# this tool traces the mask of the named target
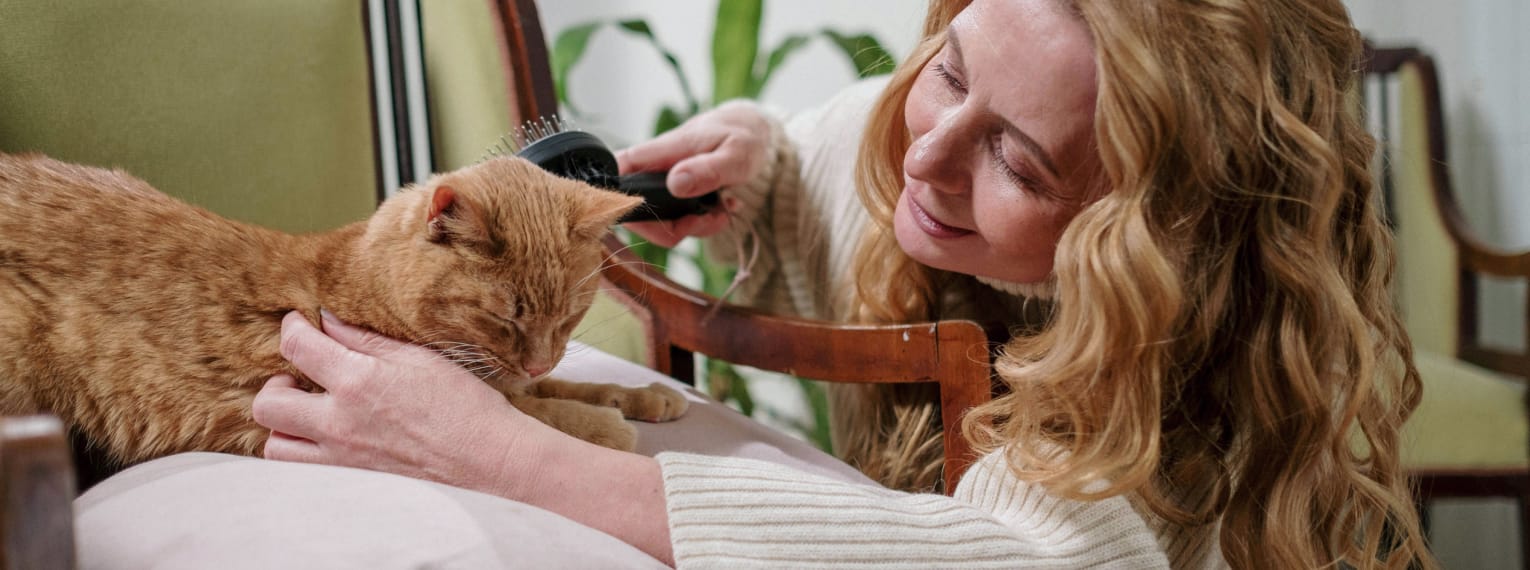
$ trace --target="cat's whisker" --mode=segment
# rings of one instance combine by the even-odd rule
[[[621,253],[636,247],[637,243],[632,243],[628,244],[624,244],[623,247],[617,249],[611,252],[602,260],[602,264],[609,262],[612,258]]]

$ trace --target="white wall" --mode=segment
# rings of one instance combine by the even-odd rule
[[[1530,111],[1525,106],[1530,90],[1530,1],[1524,0],[1347,0],[1358,28],[1382,45],[1413,45],[1434,55],[1442,76],[1447,125],[1450,131],[1449,152],[1458,193],[1472,222],[1487,240],[1506,246],[1530,248],[1530,128]]]
[[[1530,94],[1530,33],[1530,0],[1346,0],[1358,28],[1383,44],[1418,45],[1435,55],[1443,75],[1453,172],[1468,217],[1486,240],[1505,247],[1530,248],[1530,113],[1523,106]],[[584,124],[628,143],[648,134],[658,104],[682,102],[671,74],[653,51],[629,35],[608,29],[593,37],[585,61],[571,76],[571,92],[578,107],[595,113]],[[586,0],[542,3],[542,17],[550,40],[561,28],[592,19],[646,18],[660,39],[678,54],[699,97],[705,100],[711,91],[710,42],[715,5],[714,0]],[[762,36],[768,49],[787,34],[807,32],[829,26],[845,31],[868,31],[876,34],[897,57],[907,54],[917,33],[925,2],[914,0],[883,0],[875,3],[814,0],[776,0],[767,4]],[[763,97],[767,103],[797,110],[818,102],[854,79],[845,60],[821,40],[803,50],[781,70]]]
[[[1440,70],[1448,134],[1447,151],[1456,193],[1472,228],[1487,244],[1514,251],[1530,250],[1530,108],[1525,107],[1530,95],[1530,0],[1346,0],[1358,28],[1379,45],[1416,46],[1433,55]],[[1491,281],[1481,287],[1480,315],[1485,341],[1509,347],[1524,347],[1525,285]]]
[[[657,53],[632,35],[609,28],[596,33],[589,45],[584,62],[571,73],[569,92],[576,107],[594,116],[583,117],[579,125],[604,136],[612,146],[624,146],[649,136],[657,109],[663,104],[679,106],[684,102],[673,76]],[[585,0],[541,3],[541,16],[550,43],[560,30],[584,21],[644,18],[660,41],[676,53],[699,100],[709,102],[712,79],[710,53],[716,0]],[[917,36],[923,15],[923,2],[916,0],[879,0],[874,4],[861,2],[808,0],[776,0],[767,3],[761,30],[762,56],[788,35],[811,33],[828,26],[847,33],[871,32],[898,58],[907,54]],[[823,39],[816,39],[780,68],[761,98],[767,103],[792,111],[817,104],[856,79],[849,62]]]
[[[1485,242],[1518,251],[1530,249],[1530,112],[1524,107],[1530,95],[1530,41],[1524,33],[1530,29],[1530,0],[1346,0],[1357,27],[1379,45],[1417,46],[1434,56],[1441,76],[1446,117],[1448,157],[1457,196],[1470,223]],[[1438,502],[1433,510],[1435,551],[1447,568],[1519,568],[1517,511],[1507,500],[1460,500]],[[1525,286],[1487,282],[1480,291],[1485,338],[1496,344],[1524,347]]]

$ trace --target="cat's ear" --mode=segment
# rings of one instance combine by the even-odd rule
[[[437,187],[432,191],[426,221],[426,235],[429,242],[442,244],[465,238],[471,238],[478,232],[477,225],[472,218],[469,205],[463,202],[451,187],[442,185]]]
[[[643,202],[643,198],[615,192],[601,190],[589,192],[572,226],[572,234],[577,237],[588,239],[598,239],[623,215],[635,208]]]

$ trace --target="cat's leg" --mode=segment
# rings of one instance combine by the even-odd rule
[[[654,422],[670,421],[683,415],[689,406],[683,394],[659,383],[654,383],[642,388],[633,388],[612,384],[601,384],[565,381],[553,378],[547,378],[536,383],[530,389],[532,394],[542,397],[575,400],[599,406],[607,406],[621,410],[622,415],[628,418]]]
[[[598,406],[572,400],[543,398],[531,395],[513,394],[509,396],[510,402],[523,412],[552,427],[582,440],[609,448],[624,451],[634,451],[636,442],[636,429],[624,419],[616,409]]]

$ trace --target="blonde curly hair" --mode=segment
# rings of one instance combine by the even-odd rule
[[[1056,303],[1046,327],[1008,342],[995,367],[1010,392],[964,418],[965,435],[983,449],[1002,449],[1018,477],[1043,484],[1061,496],[1086,500],[1129,493],[1158,516],[1181,525],[1219,524],[1222,556],[1235,567],[1432,567],[1399,458],[1399,429],[1419,401],[1422,387],[1389,290],[1393,269],[1390,235],[1377,211],[1369,164],[1375,146],[1349,98],[1358,81],[1362,43],[1339,0],[1071,0],[1070,5],[1095,40],[1098,84],[1094,132],[1107,190],[1070,221],[1055,255]],[[902,188],[902,157],[911,143],[902,110],[916,75],[944,44],[944,30],[968,1],[932,1],[922,43],[896,73],[874,110],[859,157],[858,187],[874,222],[860,246],[855,270],[857,318],[869,322],[906,322],[940,318],[938,301],[956,278],[910,260],[892,237],[892,212]],[[885,480],[903,483],[930,476],[930,402],[877,387],[854,406],[880,412],[840,421],[879,445],[850,454]]]

